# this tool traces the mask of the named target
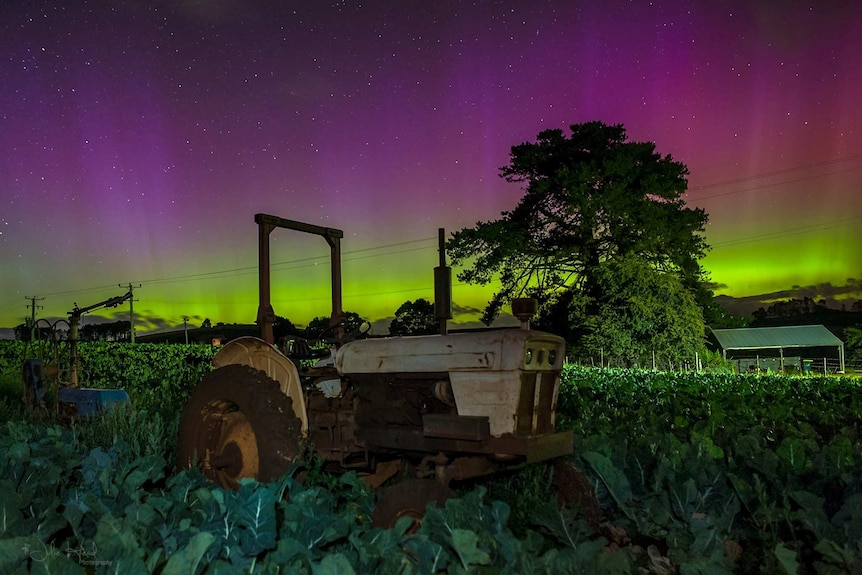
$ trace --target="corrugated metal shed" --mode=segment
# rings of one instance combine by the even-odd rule
[[[824,371],[826,362],[826,354],[837,359],[839,372],[844,372],[844,346],[842,341],[822,325],[805,325],[774,327],[727,329],[712,329],[709,340],[722,354],[725,359],[758,358],[758,367],[762,356],[779,357],[782,369],[784,365],[784,357],[791,354],[800,358],[811,357],[823,357]]]
[[[839,346],[843,347],[843,342],[822,325],[806,325],[804,326],[792,326],[753,328],[725,329],[715,329],[711,331],[723,350],[743,350],[810,347],[832,347]]]

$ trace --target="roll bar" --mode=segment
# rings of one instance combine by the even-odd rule
[[[272,328],[275,316],[271,303],[271,289],[269,235],[276,227],[318,235],[324,238],[330,247],[332,307],[332,313],[330,317],[330,325],[336,328],[336,341],[341,339],[341,330],[336,327],[341,318],[342,312],[341,240],[344,235],[342,230],[295,221],[257,212],[253,218],[259,227],[259,304],[257,316],[261,339],[271,344],[275,342]]]

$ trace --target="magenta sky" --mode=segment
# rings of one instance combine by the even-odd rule
[[[711,214],[707,238],[714,247],[704,262],[722,294],[749,306],[794,293],[824,297],[838,305],[862,298],[862,9],[853,2],[582,2],[576,1],[400,2],[169,2],[93,1],[63,8],[53,1],[10,1],[0,8],[0,328],[18,325],[28,313],[26,296],[41,296],[39,318],[64,317],[76,301],[81,307],[124,292],[117,284],[141,283],[135,308],[141,330],[180,325],[184,314],[199,321],[251,322],[256,309],[256,211],[345,229],[345,307],[377,321],[391,315],[404,300],[431,296],[437,227],[453,231],[514,207],[522,191],[497,177],[512,145],[534,138],[540,130],[591,120],[625,124],[631,140],[655,140],[659,151],[686,163],[691,171],[689,201]],[[274,237],[276,312],[300,324],[327,311],[325,244],[279,232]],[[487,300],[488,290],[455,286],[458,321],[470,321]]]

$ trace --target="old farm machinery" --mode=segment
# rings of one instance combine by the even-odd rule
[[[241,477],[269,481],[281,476],[307,445],[334,470],[356,470],[372,488],[390,483],[378,504],[374,521],[389,526],[401,515],[421,516],[427,502],[444,500],[450,493],[448,483],[572,453],[572,433],[555,431],[555,413],[565,346],[563,338],[529,329],[530,301],[515,302],[523,327],[445,334],[445,313],[437,313],[444,328],[440,335],[353,339],[342,330],[341,259],[342,231],[257,213],[255,220],[259,229],[259,338],[245,337],[228,342],[214,357],[215,367],[193,391],[185,407],[179,427],[178,456],[181,467],[198,466],[209,479],[227,488],[236,488]],[[276,227],[322,236],[330,246],[333,345],[319,351],[298,344],[285,354],[273,345],[273,310],[270,304],[269,235]],[[447,306],[450,301],[448,275],[441,244],[441,266],[435,272],[435,299]]]
[[[100,414],[116,405],[128,403],[129,397],[124,389],[102,389],[79,387],[82,381],[78,349],[80,319],[85,313],[99,309],[116,307],[132,297],[131,291],[122,296],[116,296],[80,309],[76,303],[67,321],[62,320],[52,323],[42,320],[35,323],[25,354],[23,369],[24,402],[29,409],[52,408],[61,419],[66,419]],[[61,323],[66,324],[68,339],[64,338],[63,332],[59,329]]]

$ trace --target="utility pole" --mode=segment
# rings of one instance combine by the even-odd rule
[[[118,284],[119,287],[126,287],[130,295],[129,299],[130,307],[130,342],[135,344],[135,327],[133,306],[133,302],[136,301],[133,295],[134,289],[142,287],[141,284],[133,285],[131,282],[126,285]]]
[[[187,316],[183,316],[184,331],[185,337],[185,344],[188,345],[188,325],[189,317]]]
[[[32,296],[25,296],[25,299],[30,300],[30,305],[28,306],[31,310],[29,325],[30,329],[30,341],[33,341],[35,338],[35,326],[36,308],[41,309],[44,307],[36,304],[37,301],[41,301],[45,299],[44,297]]]

